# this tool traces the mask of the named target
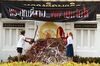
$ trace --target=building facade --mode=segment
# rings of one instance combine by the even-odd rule
[[[69,31],[73,33],[74,37],[74,49],[75,55],[77,55],[85,57],[100,57],[100,47],[99,49],[100,43],[100,39],[99,41],[100,37],[100,14],[96,14],[96,20],[90,21],[84,21],[68,22],[53,22],[53,23],[62,27],[63,27],[63,28],[65,32],[65,33],[69,32]],[[26,35],[28,37],[33,38],[34,36],[35,31],[37,23],[39,25],[38,32],[36,36],[36,39],[35,40],[39,38],[39,32],[42,25],[46,23],[45,21],[29,20],[19,20],[4,18],[0,18],[0,61],[1,59],[6,60],[9,55],[13,56],[17,55],[16,49],[16,45],[17,43],[20,30],[24,29],[26,32],[25,36]],[[31,46],[30,45],[26,43],[25,46],[24,54]],[[84,1],[82,0],[71,0],[74,1]],[[91,1],[89,0],[83,0],[86,1]],[[53,1],[57,1],[55,0],[53,0]],[[52,1],[50,0],[48,0],[50,1]],[[96,0],[92,0],[94,1]]]

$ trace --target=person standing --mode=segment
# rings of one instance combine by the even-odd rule
[[[69,31],[67,40],[66,53],[67,58],[68,56],[68,61],[73,61],[74,52],[73,47],[73,35],[71,31],[70,33]]]
[[[20,33],[19,39],[17,45],[18,58],[18,61],[22,60],[20,59],[23,51],[23,47],[25,43],[26,42],[30,42],[31,38],[26,38],[25,35],[25,30],[22,30]]]

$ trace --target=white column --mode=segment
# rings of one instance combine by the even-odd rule
[[[2,31],[3,30],[2,27],[2,22],[0,18],[0,50],[1,50],[3,46],[3,42]]]
[[[100,17],[98,20],[97,28],[95,36],[95,50],[97,50],[97,56],[99,56],[100,58]]]
[[[81,28],[81,46],[83,49],[84,44],[83,46],[83,30]]]
[[[91,39],[90,36],[90,30],[88,30],[88,47],[90,48],[91,47],[90,40]]]
[[[16,42],[14,46],[16,47],[18,40],[18,35],[19,37],[18,33],[19,35],[18,31],[18,27],[16,30]]]
[[[2,36],[2,40],[3,44],[2,42],[2,47],[5,47],[5,42],[6,44],[5,39],[5,29],[3,29]]]
[[[6,45],[11,47],[12,45],[12,29],[9,29],[9,45]]]

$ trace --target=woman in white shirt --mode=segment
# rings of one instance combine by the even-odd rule
[[[22,54],[24,44],[26,43],[24,42],[31,42],[28,40],[33,40],[30,38],[26,38],[25,35],[25,31],[23,29],[20,33],[20,36],[18,41],[17,46],[18,57],[18,61],[20,61],[20,58]]]
[[[68,58],[68,61],[72,61],[73,59],[74,54],[73,45],[73,35],[70,31],[68,34],[67,42],[66,53],[66,54]]]

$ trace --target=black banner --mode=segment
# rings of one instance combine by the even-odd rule
[[[74,24],[74,28],[97,28],[97,24]]]
[[[2,17],[5,18],[17,19],[28,20],[35,20],[48,21],[63,22],[70,22],[75,21],[90,20],[96,20],[96,10],[95,12],[96,8],[95,10],[96,6],[94,5],[92,4],[94,3],[82,2],[54,2],[38,1],[30,1],[26,2],[4,2],[1,4],[2,8]]]

